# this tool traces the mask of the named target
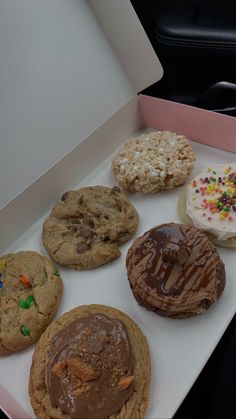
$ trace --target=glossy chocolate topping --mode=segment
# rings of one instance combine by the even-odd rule
[[[217,299],[217,281],[216,250],[209,241],[206,235],[195,228],[173,223],[160,225],[154,228],[145,233],[142,237],[136,239],[127,254],[127,267],[129,280],[135,296],[140,302],[144,302],[164,310],[196,311],[196,314],[203,311]]]
[[[59,332],[52,340],[48,355],[47,384],[50,400],[53,406],[58,407],[72,419],[99,419],[106,418],[119,411],[134,391],[132,371],[133,365],[133,355],[125,325],[121,321],[109,318],[102,314],[97,314],[75,320],[68,326]]]

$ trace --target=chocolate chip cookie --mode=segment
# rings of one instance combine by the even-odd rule
[[[50,325],[40,339],[34,353],[30,372],[29,393],[32,406],[38,419],[49,419],[53,418],[70,419],[99,419],[103,418],[112,419],[139,419],[143,418],[148,404],[151,369],[150,355],[146,339],[136,323],[124,313],[111,307],[100,305],[87,305],[78,307],[66,313]]]
[[[119,245],[129,240],[133,235],[137,229],[139,218],[137,212],[124,194],[116,186],[112,188],[101,186],[92,186],[66,192],[62,196],[61,201],[55,204],[48,219],[44,223],[42,236],[44,245],[53,260],[64,266],[78,270],[97,267],[111,261],[120,255]]]
[[[37,339],[50,323],[56,312],[61,299],[63,288],[62,282],[58,272],[52,262],[48,259],[35,252],[29,251],[24,251],[16,253],[8,254],[0,257],[0,355],[2,355],[17,351],[28,346]]]

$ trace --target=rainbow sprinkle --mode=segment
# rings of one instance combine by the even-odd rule
[[[206,177],[200,177],[200,185],[201,186],[197,187],[197,183],[194,179],[192,182],[192,186],[196,194],[198,194],[202,197],[200,204],[203,210],[208,210],[212,214],[218,214],[219,220],[223,221],[227,220],[231,222],[235,219],[232,217],[232,213],[236,212],[236,172],[232,172],[229,165],[224,171],[225,176],[221,177],[217,177],[216,172],[211,168],[207,169],[208,173],[213,173]],[[208,216],[208,221],[212,220],[212,216]],[[202,212],[202,216],[206,216],[206,212]],[[196,195],[191,199],[196,200]]]

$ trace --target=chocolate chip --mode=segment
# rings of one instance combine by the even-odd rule
[[[118,200],[116,200],[116,206],[121,213],[122,210],[122,206],[120,201]]]
[[[69,195],[69,192],[66,192],[62,195],[61,200],[64,201],[65,201]]]
[[[78,210],[77,212],[71,215],[70,214],[69,221],[72,224],[81,224],[81,219],[83,215]]]
[[[101,211],[99,210],[95,210],[94,213],[94,215],[98,217],[101,216]]]
[[[85,220],[90,227],[94,228],[94,222],[92,218],[90,217],[85,217]]]
[[[85,227],[85,226],[81,228],[79,232],[80,233],[80,237],[81,236],[84,238],[88,238],[94,235],[94,231],[88,227]]]
[[[78,201],[78,202],[80,205],[84,202],[84,198],[83,195],[81,195]]]
[[[109,242],[110,241],[110,237],[106,235],[103,237],[100,238],[104,241],[102,242]]]
[[[88,245],[83,243],[80,243],[78,244],[76,249],[78,253],[82,253],[89,249],[89,246]]]
[[[77,231],[77,226],[75,225],[70,225],[69,227],[68,225],[68,230],[74,233],[75,232]]]
[[[201,300],[200,304],[203,309],[207,310],[211,304],[211,301],[207,299],[202,299],[204,300]]]
[[[69,221],[70,221],[71,224],[80,224],[81,222],[81,218],[79,217],[70,217]]]
[[[111,190],[112,195],[114,193],[120,193],[121,191],[119,187],[118,186],[114,186]]]

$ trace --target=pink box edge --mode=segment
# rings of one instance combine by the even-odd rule
[[[176,132],[176,133],[185,135],[191,140],[230,152],[236,152],[236,118],[214,112],[183,104],[140,94],[139,97],[139,101],[144,123],[146,126],[161,130],[167,130]]]

